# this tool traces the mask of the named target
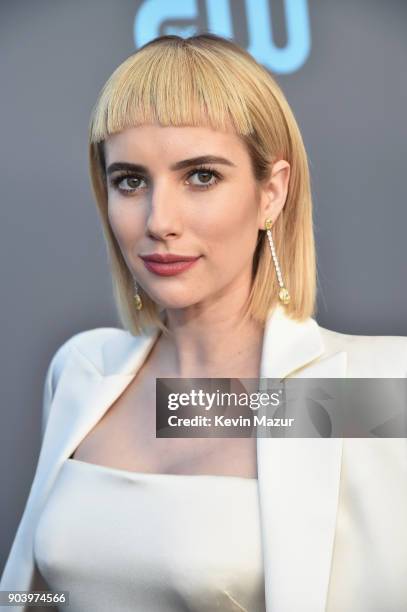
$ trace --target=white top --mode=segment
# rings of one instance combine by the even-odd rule
[[[34,555],[39,570],[51,589],[69,591],[69,612],[108,612],[112,610],[150,612],[235,612],[240,611],[265,612],[264,579],[258,496],[258,480],[231,476],[162,474],[140,473],[93,464],[68,458],[62,466],[37,524],[34,541]]]

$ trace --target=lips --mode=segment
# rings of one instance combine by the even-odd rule
[[[152,261],[162,263],[169,263],[183,261],[192,261],[196,260],[199,256],[190,256],[175,254],[166,254],[152,253],[154,254],[142,255],[139,256],[145,261]]]
[[[161,276],[171,276],[179,274],[194,266],[196,262],[200,259],[200,256],[196,257],[173,255],[162,255],[154,254],[147,256],[139,256],[143,259],[145,267],[151,272]]]

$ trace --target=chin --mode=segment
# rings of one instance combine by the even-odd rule
[[[152,296],[152,298],[158,306],[160,311],[170,309],[178,309],[187,308],[196,304],[199,300],[195,297],[190,296],[190,297],[175,296],[172,298],[169,296]]]
[[[169,301],[164,303],[162,302],[159,303],[159,309],[162,310],[169,310],[182,309],[190,307],[196,304],[197,302],[196,300],[186,301],[179,300],[175,300],[173,301]]]

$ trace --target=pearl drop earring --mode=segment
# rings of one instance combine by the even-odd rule
[[[274,245],[272,237],[271,230],[273,223],[272,219],[268,218],[265,222],[265,226],[271,251],[274,264],[276,271],[279,284],[280,288],[279,294],[279,298],[282,303],[286,305],[290,302],[290,296],[288,291],[285,287],[283,281],[281,272]]]

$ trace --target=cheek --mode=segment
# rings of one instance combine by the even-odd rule
[[[111,201],[108,206],[108,220],[113,232],[115,235],[118,242],[123,245],[134,241],[142,232],[142,221],[134,207],[129,206],[128,203],[120,201]]]
[[[233,190],[217,202],[212,202],[209,208],[199,216],[198,224],[196,218],[190,221],[195,227],[197,235],[201,236],[204,241],[208,241],[217,251],[230,249],[232,243],[237,248],[249,248],[257,240],[258,230],[257,226],[258,206],[253,190],[239,190]]]

